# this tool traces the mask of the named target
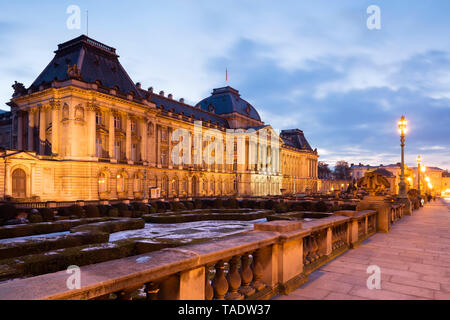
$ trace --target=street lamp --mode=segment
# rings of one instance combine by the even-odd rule
[[[417,169],[418,175],[418,186],[419,202],[421,199],[421,187],[420,185],[421,181],[420,177],[421,167],[422,159],[420,155],[417,157],[418,171]]]
[[[407,132],[407,121],[403,115],[400,120],[398,122],[398,127],[400,135],[401,147],[401,175],[399,185],[399,193],[398,197],[402,199],[406,199],[408,198],[406,190],[406,186],[404,172],[404,155],[405,139],[405,135]]]

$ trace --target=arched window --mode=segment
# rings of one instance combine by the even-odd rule
[[[75,109],[75,120],[78,120],[83,121],[84,119],[84,108],[80,105],[78,105]]]
[[[26,196],[26,174],[24,170],[20,169],[15,169],[12,175],[12,196],[15,198],[25,198]]]
[[[183,190],[181,190],[185,193],[188,193],[189,186],[188,185],[188,180],[189,179],[185,178],[183,180]]]
[[[193,196],[197,196],[198,194],[198,178],[194,176],[192,179],[192,188],[191,193]]]
[[[99,176],[98,180],[98,184],[99,192],[102,193],[107,192],[108,190],[107,185],[108,187],[108,183],[107,176],[103,171]]]
[[[119,173],[118,175],[117,173],[117,191],[118,193],[122,193],[126,191],[125,177],[123,173]]]
[[[168,187],[169,189],[168,181],[168,177],[166,176],[165,175],[162,179],[161,191],[167,196],[168,194]]]
[[[174,177],[174,179],[172,181],[172,193],[177,194],[175,195],[179,195],[179,182],[178,177]]]
[[[215,194],[215,181],[213,178],[210,182],[210,190],[213,195]]]

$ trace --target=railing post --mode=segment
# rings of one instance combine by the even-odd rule
[[[226,297],[226,299],[231,300],[240,300],[244,299],[244,297],[240,292],[239,294],[238,290],[241,285],[241,277],[238,271],[238,264],[240,259],[239,256],[235,256],[230,260],[229,265],[230,267],[228,272],[227,279],[229,287],[229,291]]]
[[[255,289],[250,286],[250,284],[253,278],[253,274],[251,269],[250,266],[250,258],[248,253],[246,253],[242,256],[241,263],[241,268],[240,273],[242,281],[242,285],[240,289],[239,288],[239,292],[247,297],[255,293]]]
[[[185,271],[180,273],[179,294],[179,300],[205,300],[205,283],[204,279],[208,276],[205,272],[205,267],[201,267]]]
[[[333,250],[332,245],[332,228],[330,227],[327,228],[326,241],[326,249],[325,253],[326,255],[330,255],[331,254]]]
[[[224,265],[224,261],[220,260],[215,266],[216,272],[215,277],[213,283],[214,292],[214,296],[216,300],[224,300],[226,294],[228,290],[228,283],[225,277],[224,272],[225,267]]]

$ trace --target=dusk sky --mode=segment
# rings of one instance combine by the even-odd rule
[[[89,36],[117,49],[122,64],[135,82],[141,82],[144,88],[153,86],[157,92],[163,90],[194,105],[218,87],[225,86],[225,68],[229,71],[229,85],[237,89],[259,112],[262,119],[276,129],[298,128],[303,130],[312,147],[318,148],[321,160],[333,165],[338,160],[375,165],[400,162],[400,144],[396,123],[403,113],[409,121],[406,150],[406,165],[415,165],[416,155],[421,154],[425,165],[450,169],[450,0],[422,1],[382,0],[360,1],[246,1],[188,1],[43,1],[3,1],[0,12],[0,108],[10,110],[6,105],[13,92],[11,86],[16,79],[28,88],[53,57],[58,44],[86,33],[85,11],[89,9]],[[66,12],[69,5],[78,5],[82,12],[81,29],[69,30],[65,24],[69,16]],[[381,10],[381,30],[368,30],[366,8],[377,4]]]

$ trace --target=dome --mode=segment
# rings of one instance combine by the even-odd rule
[[[261,119],[258,113],[254,107],[249,103],[240,97],[239,91],[231,87],[228,86],[226,87],[214,89],[211,96],[203,100],[196,105],[206,111],[212,112],[219,115],[223,114],[227,114],[231,113],[236,112],[254,120],[261,121]]]

